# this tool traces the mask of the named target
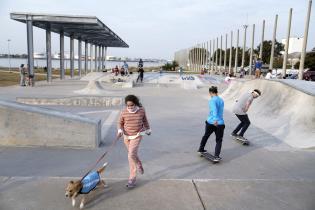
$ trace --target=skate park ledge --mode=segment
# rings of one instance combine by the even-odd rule
[[[46,108],[32,106],[9,101],[0,100],[0,145],[5,146],[41,146],[90,148],[94,148],[98,147],[101,140],[101,120],[97,120],[86,118],[82,116],[78,116],[71,113],[58,111]]]
[[[120,97],[111,97],[105,96],[107,97],[99,96],[77,96],[73,97],[53,98],[34,98],[20,97],[16,98],[16,101],[20,103],[26,104],[39,105],[54,105],[73,106],[83,106],[104,107],[111,107],[122,106],[123,104],[123,99]]]

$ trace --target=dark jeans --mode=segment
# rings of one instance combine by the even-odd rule
[[[216,126],[212,124],[209,124],[206,120],[205,125],[205,132],[204,136],[203,136],[200,144],[199,151],[203,151],[208,139],[213,132],[215,132],[216,138],[215,156],[219,156],[221,151],[222,142],[224,133],[225,125],[218,125]]]
[[[142,81],[143,83],[143,78],[144,74],[140,72],[136,81],[137,83],[140,78],[141,83]]]
[[[235,134],[237,134],[241,129],[241,133],[240,131],[239,136],[243,136],[246,131],[248,128],[250,124],[250,121],[247,114],[245,115],[237,115],[236,113],[236,115],[241,122],[240,123],[235,129],[233,132]]]

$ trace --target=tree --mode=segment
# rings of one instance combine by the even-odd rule
[[[178,67],[178,63],[176,61],[172,61],[172,63],[166,63],[163,67],[164,70],[171,71],[175,71],[175,68]]]
[[[242,57],[243,49],[239,47],[238,50],[238,57],[237,66],[241,66]],[[249,61],[250,53],[247,49],[247,51],[245,51],[245,58],[244,65],[247,66],[249,65]],[[235,60],[236,48],[232,47],[232,66],[233,68],[235,64]],[[227,66],[229,65],[230,49],[229,47],[227,50]]]
[[[314,51],[307,53],[305,57],[305,61],[304,66],[306,68],[315,68],[315,51]],[[294,67],[298,69],[300,64],[300,62],[297,62]]]
[[[263,42],[262,59],[263,63],[267,64],[268,63],[270,62],[271,53],[272,41],[270,40],[266,40]],[[277,39],[275,42],[274,55],[275,59],[276,58],[281,56],[281,51],[284,51],[284,45],[281,43],[277,42]],[[258,44],[256,51],[255,49],[255,53],[261,52],[260,51],[261,43],[259,46]]]
[[[172,67],[175,72],[176,67],[178,67],[179,66],[177,62],[175,60],[173,61],[172,62]]]

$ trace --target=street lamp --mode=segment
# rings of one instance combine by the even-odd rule
[[[11,72],[11,62],[10,49],[10,41],[12,40],[8,39],[7,42],[8,40],[8,51],[9,65],[9,72]]]
[[[243,45],[242,60],[241,67],[244,68],[245,55],[246,41],[246,34],[248,26],[246,23],[244,26],[243,24],[244,30]]]

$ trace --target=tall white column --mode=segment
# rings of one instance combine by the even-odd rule
[[[226,65],[227,61],[226,63],[227,59],[227,48],[228,38],[228,34],[226,34],[225,39],[225,46],[224,61],[224,73],[226,70]]]
[[[70,75],[72,79],[74,76],[74,38],[72,34],[70,37]]]
[[[309,25],[311,13],[312,0],[309,0],[307,16],[306,17],[305,27],[304,34],[303,45],[301,55],[299,70],[299,79],[302,80],[303,78],[304,66],[306,53],[307,41],[308,37]]]
[[[222,34],[220,37],[220,50],[219,65],[219,71],[221,74],[222,66]]]
[[[47,65],[46,63],[47,69],[47,82],[51,82],[52,80],[52,69],[51,52],[51,30],[49,26],[46,30],[46,57]]]
[[[60,78],[62,81],[65,77],[64,61],[64,33],[62,30],[60,33]]]
[[[216,65],[215,70],[218,71],[218,55],[219,57],[218,53],[218,49],[219,45],[218,47],[219,43],[219,39],[217,36],[216,50]]]
[[[241,67],[244,68],[245,57],[246,45],[246,39],[247,29],[248,25],[243,25],[244,29],[243,44],[242,59]]]
[[[252,33],[251,47],[250,54],[249,67],[250,67],[249,72],[250,76],[252,74],[252,70],[253,58],[254,42],[255,32],[255,24],[253,24]]]
[[[78,73],[80,78],[81,76],[81,68],[82,70],[81,66],[82,62],[81,63],[82,51],[82,41],[80,38],[78,41]]]
[[[232,58],[233,44],[233,31],[231,31],[231,37],[230,48],[229,63],[229,74],[233,73],[232,72]]]
[[[274,53],[275,44],[276,38],[276,32],[277,28],[278,14],[277,16],[276,14],[275,19],[273,34],[272,45],[271,49],[271,53],[270,62],[269,69],[273,70],[271,69],[273,69]]]
[[[293,9],[291,8],[290,7],[289,14],[288,27],[286,41],[285,47],[285,51],[283,61],[283,66],[282,75],[285,76],[286,74],[286,70],[288,55],[289,45],[290,35],[291,27],[292,13]]]
[[[238,64],[238,55],[239,41],[239,28],[237,31],[236,47],[235,58],[235,64],[234,75],[236,75]]]
[[[264,39],[265,25],[265,20],[263,20],[262,31],[261,41],[260,50],[259,58],[262,60],[263,56],[263,45]]]

